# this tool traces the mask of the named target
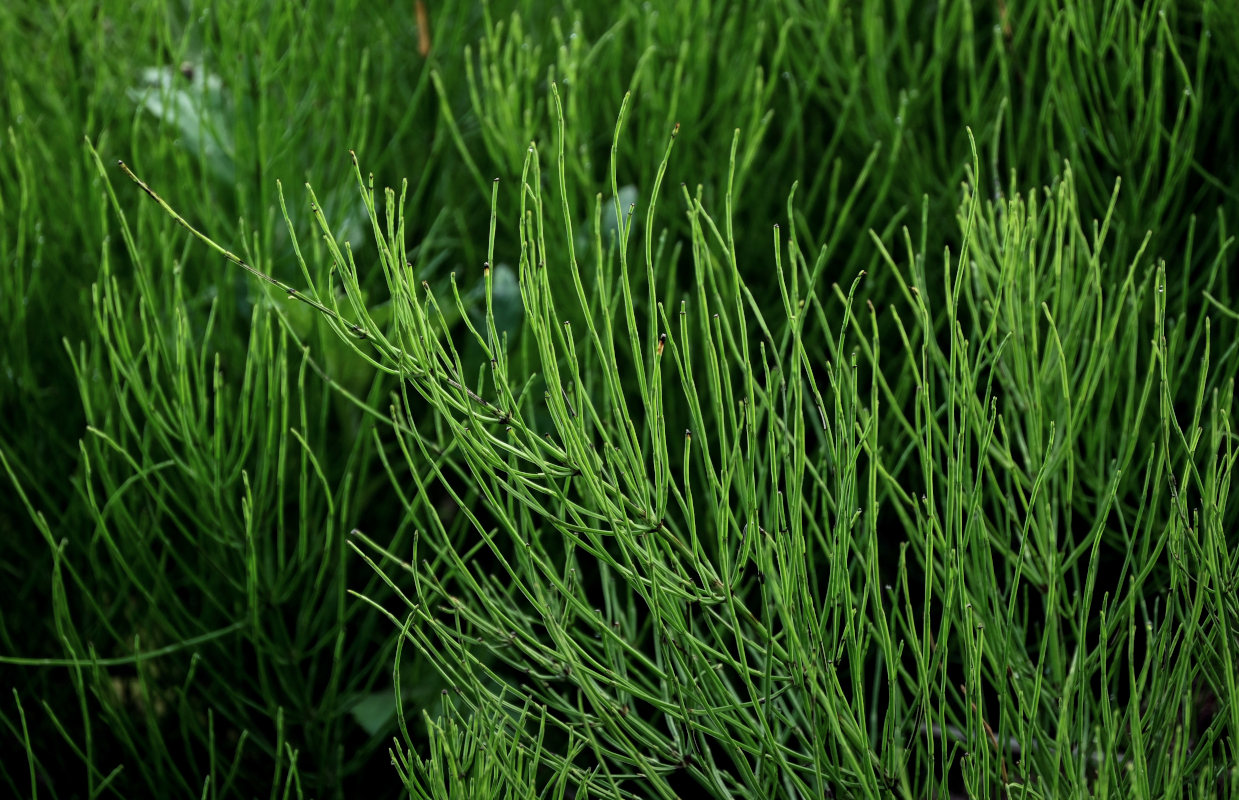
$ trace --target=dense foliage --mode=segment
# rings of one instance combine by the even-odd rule
[[[1224,2],[918,0],[592,3],[131,3],[65,1],[0,5],[0,71],[5,87],[0,201],[0,684],[0,794],[36,797],[436,797],[998,798],[1239,796],[1239,503],[1232,492],[1239,286],[1230,224],[1238,212],[1239,15]]]

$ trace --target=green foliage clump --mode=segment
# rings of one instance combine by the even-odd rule
[[[1222,797],[1239,790],[1239,665],[1233,415],[1239,312],[1233,238],[1238,27],[1223,3],[796,2],[663,4],[421,3],[378,9],[358,3],[129,5],[69,3],[0,8],[0,70],[8,91],[0,207],[0,530],[9,531],[0,617],[0,786],[15,797],[387,797]]]

